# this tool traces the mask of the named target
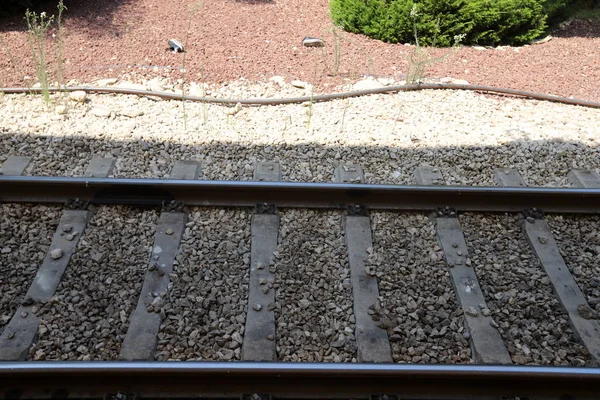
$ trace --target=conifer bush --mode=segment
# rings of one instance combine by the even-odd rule
[[[496,45],[504,44],[517,45],[528,43],[542,35],[547,27],[548,13],[550,9],[554,13],[563,9],[572,0],[330,0],[331,15],[335,24],[350,32],[361,33],[373,38],[392,43],[403,42],[415,43],[413,26],[418,31],[420,43],[426,45],[449,46],[454,45],[454,38],[458,35],[464,35],[463,44]],[[418,11],[416,16],[410,14],[415,4]]]

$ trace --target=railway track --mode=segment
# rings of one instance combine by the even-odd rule
[[[0,202],[52,207],[36,211],[42,215],[50,209],[61,215],[39,268],[28,268],[28,278],[4,274],[0,288],[13,299],[3,302],[0,336],[0,394],[7,398],[70,397],[146,398],[191,396],[264,399],[308,397],[402,399],[528,398],[533,399],[600,398],[600,329],[595,286],[580,276],[599,281],[598,269],[582,275],[572,273],[579,266],[567,264],[546,214],[600,214],[600,177],[593,171],[575,170],[568,173],[573,188],[528,188],[515,169],[496,170],[497,187],[459,187],[435,185],[443,179],[438,168],[423,166],[415,171],[415,186],[365,185],[361,166],[343,163],[334,173],[336,183],[283,183],[278,162],[258,163],[251,182],[202,181],[197,162],[176,161],[169,179],[109,179],[114,159],[93,159],[82,178],[24,176],[29,157],[10,157],[0,168]],[[496,283],[483,266],[489,261],[509,271],[518,258],[537,258],[537,268],[522,271],[520,278],[543,282],[532,287],[538,303],[549,303],[554,315],[544,311],[538,316],[535,303],[525,307],[539,325],[529,325],[520,340],[511,340],[510,314],[519,309],[519,292],[529,290],[512,277],[513,296],[493,289]],[[462,227],[461,222],[483,219],[489,223],[499,218],[514,221],[517,255],[495,242],[500,256],[474,251],[469,241],[480,232]],[[90,250],[89,243],[104,233],[115,238],[120,264],[111,262],[110,248],[104,256]],[[147,230],[150,243],[137,242],[122,232],[123,223],[135,224],[137,216],[144,221],[136,230]],[[415,265],[436,270],[435,282],[424,282]],[[123,217],[113,217],[110,211],[124,206],[142,208],[141,214],[124,212]],[[115,299],[105,290],[115,279],[126,283]],[[320,229],[302,233],[305,218],[319,219]],[[77,269],[88,257],[103,267],[95,270]],[[3,253],[9,254],[15,237],[1,237]],[[75,308],[90,303],[86,316],[74,318]],[[527,339],[529,334],[546,346],[539,352]],[[217,219],[208,222],[202,210],[216,210]],[[417,248],[424,242],[433,250],[420,254]],[[378,232],[385,227],[395,233],[383,238]],[[542,326],[547,319],[557,320],[552,329]],[[312,326],[326,324],[322,334]],[[46,232],[37,226],[33,235]]]

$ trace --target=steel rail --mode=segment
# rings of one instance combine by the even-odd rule
[[[175,201],[192,206],[252,206],[265,203],[283,207],[316,208],[344,208],[355,205],[361,205],[369,209],[413,210],[417,211],[434,210],[440,207],[450,207],[460,211],[516,212],[535,207],[547,212],[600,213],[600,188],[499,187],[491,186],[412,186],[365,184],[228,181],[102,178],[19,176],[0,176],[0,202],[62,203],[75,198],[95,204],[159,205],[164,202]]]
[[[295,397],[364,398],[374,394],[394,394],[440,396],[506,396],[561,395],[580,396],[597,395],[600,384],[600,368],[463,365],[371,364],[297,363],[178,362],[0,362],[0,394],[17,393],[24,397],[34,397],[40,393],[87,397],[93,395],[121,392],[135,393],[142,397],[147,394],[155,397],[191,394],[198,396],[238,396],[242,394],[264,393],[279,397]]]

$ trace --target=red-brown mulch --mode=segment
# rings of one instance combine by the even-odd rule
[[[222,83],[243,77],[252,81],[264,81],[275,75],[285,76],[286,80],[301,79],[315,84],[320,91],[330,91],[334,86],[368,75],[393,77],[400,81],[406,72],[407,58],[415,47],[398,44],[387,44],[358,35],[341,32],[341,56],[338,76],[333,76],[335,40],[329,15],[328,0],[202,0],[194,11],[195,2],[182,0],[113,0],[99,1],[73,0],[64,2],[68,8],[64,22],[64,64],[66,78],[88,83],[100,78],[120,77],[127,73],[135,73],[149,79],[157,76],[177,78],[183,77],[179,69],[185,62],[186,80]],[[600,101],[600,24],[581,19],[555,34],[549,43],[513,48],[479,50],[466,46],[430,68],[427,76],[459,78],[477,84],[512,88]],[[25,76],[35,77],[24,19],[19,17],[0,21],[0,86],[26,86]],[[300,44],[304,36],[321,37],[327,42],[325,48],[305,48]],[[166,50],[168,38],[176,38],[186,44],[186,54],[176,54]],[[434,54],[442,54],[448,50],[436,50]],[[56,67],[51,62],[50,71]]]

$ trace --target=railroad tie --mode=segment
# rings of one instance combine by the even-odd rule
[[[500,334],[493,324],[492,317],[483,315],[482,310],[487,308],[486,302],[481,290],[474,267],[470,265],[467,245],[458,219],[455,213],[449,212],[441,215],[433,214],[431,218],[436,230],[438,241],[443,251],[449,273],[457,298],[459,305],[464,311],[464,315],[466,327],[470,333],[470,345],[475,362],[487,364],[511,364],[511,358]],[[426,166],[416,168],[414,175],[418,185],[431,185],[442,182],[442,174],[438,168]]]
[[[57,287],[66,268],[87,225],[93,214],[91,210],[79,209],[76,204],[74,209],[68,209],[64,210],[48,251],[22,303],[19,307],[0,337],[0,360],[24,360],[27,356],[28,350],[35,340],[41,320],[36,314],[37,309],[45,303],[49,302],[54,295]],[[93,158],[87,168],[83,176],[107,177],[111,172],[114,165],[114,159]],[[12,171],[24,171],[28,163],[23,157],[18,163],[11,164]]]
[[[27,156],[10,156],[0,167],[0,175],[11,176],[16,176],[23,175],[28,166],[30,165],[32,158]]]
[[[581,315],[581,309],[590,309],[587,300],[571,274],[561,254],[550,227],[542,214],[527,211],[529,215],[523,219],[521,227],[524,235],[541,263],[563,308],[567,313],[573,330],[595,361],[600,361],[600,325],[597,320],[587,319]],[[525,181],[515,169],[500,169],[495,171],[495,179],[498,185],[505,186],[526,186]],[[573,186],[586,187],[600,187],[600,179],[594,180],[594,171],[587,172],[579,170],[569,172],[568,177]]]
[[[358,204],[358,208],[349,208],[350,216],[347,211],[343,217],[343,223],[351,275],[354,314],[356,323],[355,334],[357,345],[357,356],[358,362],[368,362],[381,363],[392,362],[391,349],[386,330],[379,327],[369,314],[369,309],[377,304],[379,295],[377,278],[367,273],[365,262],[368,256],[368,249],[373,247],[370,217],[363,213]],[[342,164],[335,169],[335,181],[342,183],[364,183],[364,174],[362,168],[358,165],[350,164]]]
[[[275,276],[270,270],[274,252],[276,251],[280,221],[279,216],[274,213],[274,208],[267,205],[258,205],[251,224],[251,250],[248,307],[242,347],[242,361],[276,361],[275,320],[274,312],[275,298],[275,291],[273,287]],[[281,171],[280,164],[276,162],[260,162],[255,166],[254,175],[254,181],[281,181]]]
[[[187,221],[187,215],[180,210],[163,209],[160,215],[148,267],[135,311],[132,314],[128,330],[120,350],[119,358],[123,360],[153,360],[158,334],[163,317],[161,316],[163,304],[168,292],[170,280],[170,275],[173,271],[173,265],[180,246],[181,240]],[[200,168],[197,161],[176,161],[172,169],[169,179],[190,180],[198,178]]]
[[[600,188],[600,175],[592,170],[577,169],[569,171],[568,175],[568,179],[572,186],[576,187],[587,188]]]

